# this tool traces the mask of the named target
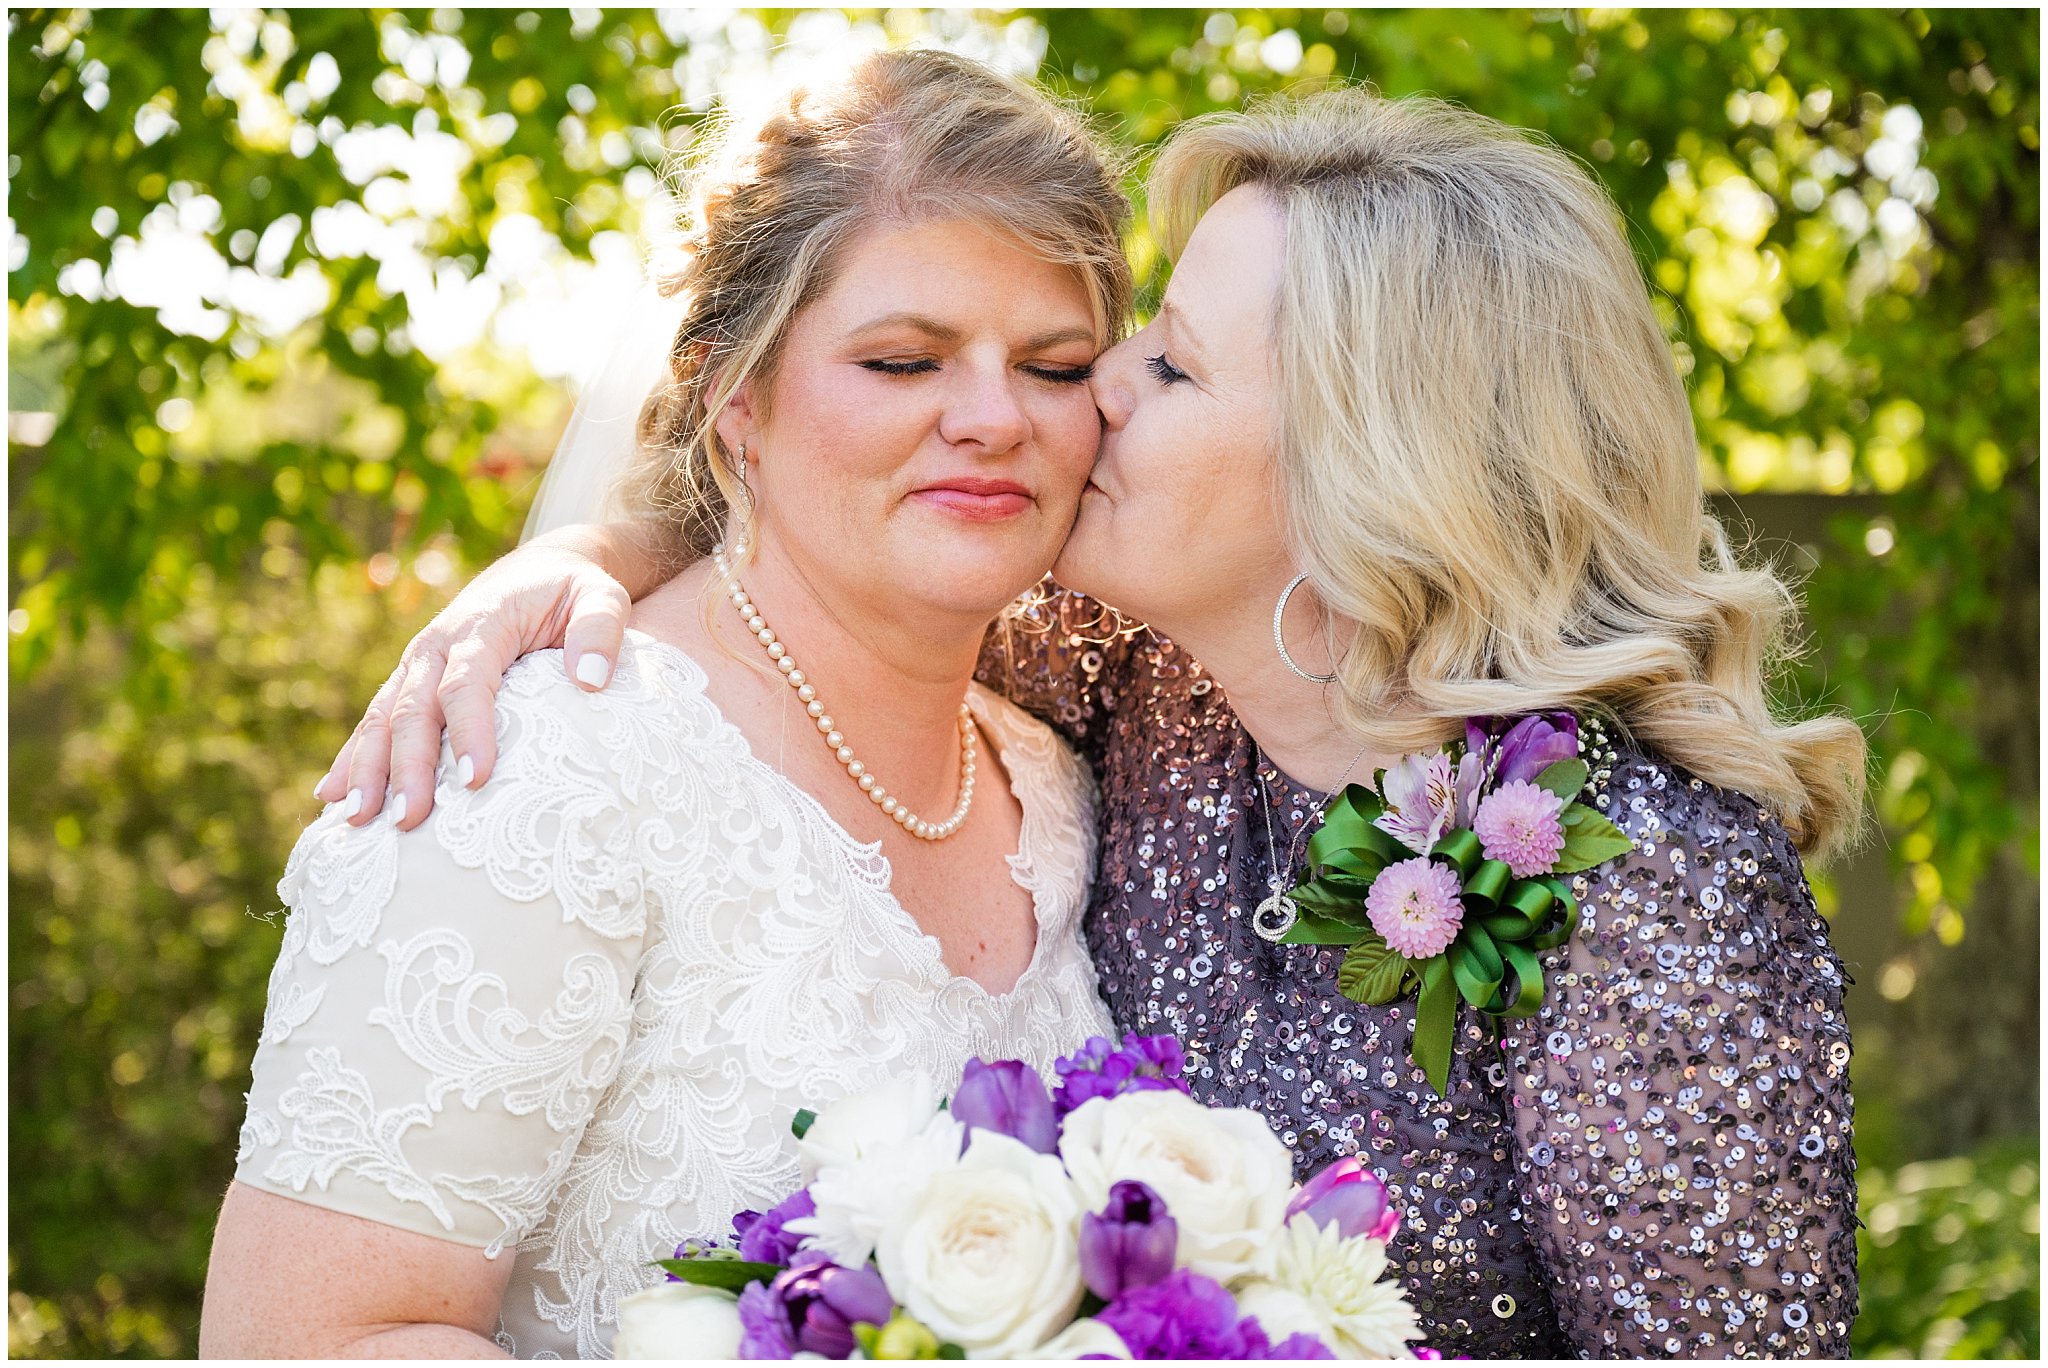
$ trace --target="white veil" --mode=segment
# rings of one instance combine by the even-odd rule
[[[687,305],[687,291],[663,299],[651,284],[643,283],[622,315],[610,353],[585,388],[545,470],[522,534],[522,542],[571,523],[612,520],[623,514],[618,497],[624,477],[638,449],[638,422],[642,407],[656,385],[666,380],[669,351]]]

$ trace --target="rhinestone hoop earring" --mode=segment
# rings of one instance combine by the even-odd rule
[[[1318,674],[1303,669],[1291,656],[1284,642],[1282,624],[1285,609],[1293,592],[1309,578],[1305,571],[1292,579],[1279,597],[1273,616],[1273,640],[1276,651],[1290,670],[1305,681],[1321,684],[1333,683],[1337,677],[1336,673]]]

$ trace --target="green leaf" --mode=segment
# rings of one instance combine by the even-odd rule
[[[794,1115],[791,1126],[791,1130],[794,1137],[799,1140],[803,1139],[817,1118],[816,1112],[809,1109],[799,1109]]]
[[[1568,874],[1588,870],[1633,850],[1633,843],[1602,815],[1584,804],[1572,804],[1562,813],[1567,841],[1554,868],[1555,873]]]
[[[755,1282],[768,1282],[783,1270],[776,1264],[717,1257],[699,1257],[683,1259],[666,1259],[654,1261],[655,1265],[687,1283],[738,1292]]]
[[[1298,916],[1294,925],[1281,940],[1282,944],[1351,946],[1372,932],[1362,918],[1355,922],[1341,916],[1332,915],[1307,900],[1297,899]]]
[[[1382,938],[1375,934],[1351,946],[1339,967],[1337,981],[1340,992],[1352,1000],[1369,1005],[1382,1005],[1398,998],[1411,961],[1392,949]]]
[[[1573,759],[1557,762],[1546,768],[1535,780],[1536,786],[1570,803],[1584,791],[1589,775],[1588,767],[1583,760]]]

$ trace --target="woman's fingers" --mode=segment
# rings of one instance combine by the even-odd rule
[[[573,588],[565,634],[565,665],[574,680],[588,691],[597,691],[608,683],[614,671],[631,609],[631,600],[622,586],[605,574],[581,575]]]
[[[450,648],[447,667],[440,684],[439,701],[445,721],[448,743],[456,759],[456,781],[466,788],[479,788],[487,781],[495,763],[495,697],[505,673],[521,654],[522,644],[501,630],[471,632]]]
[[[349,743],[344,795],[340,799],[344,806],[344,815],[352,825],[362,826],[382,811],[388,767],[392,711],[411,657],[410,653],[377,691]]]
[[[345,779],[349,770],[356,741],[360,728],[360,722],[357,729],[353,730],[324,775],[316,784],[313,791],[315,798],[324,804],[339,801],[346,793]]]
[[[432,809],[436,770],[441,750],[443,719],[440,691],[449,659],[436,649],[422,649],[413,655],[391,708],[390,784],[397,826],[406,831],[418,826]]]

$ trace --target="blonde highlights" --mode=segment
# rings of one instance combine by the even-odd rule
[[[756,128],[727,123],[714,131],[693,170],[678,265],[655,282],[664,296],[687,291],[687,310],[671,346],[669,382],[651,395],[640,417],[640,454],[621,491],[627,512],[657,519],[679,563],[705,557],[723,535],[732,508],[749,509],[735,454],[724,450],[714,428],[719,413],[750,379],[765,404],[791,320],[829,285],[850,241],[877,225],[968,219],[1081,276],[1089,290],[1101,345],[1120,328],[1130,306],[1130,274],[1120,246],[1130,207],[1119,186],[1120,172],[1080,118],[1034,89],[965,58],[935,50],[878,52],[859,59],[838,80],[795,90]]]
[[[1715,785],[1747,792],[1775,811],[1809,857],[1826,857],[1853,835],[1860,819],[1866,744],[1855,724],[1838,714],[1788,722],[1772,715],[1765,680],[1784,655],[1796,605],[1769,569],[1743,567],[1703,498],[1694,428],[1682,384],[1614,208],[1594,179],[1553,144],[1441,101],[1344,88],[1191,121],[1171,138],[1154,169],[1150,201],[1168,254],[1176,254],[1209,204],[1240,185],[1261,186],[1284,214],[1286,266],[1277,313],[1278,492],[1290,546],[1328,610],[1357,624],[1334,686],[1342,718],[1376,749],[1395,753],[1436,746],[1463,717],[1594,706],[1611,710],[1635,739]]]

